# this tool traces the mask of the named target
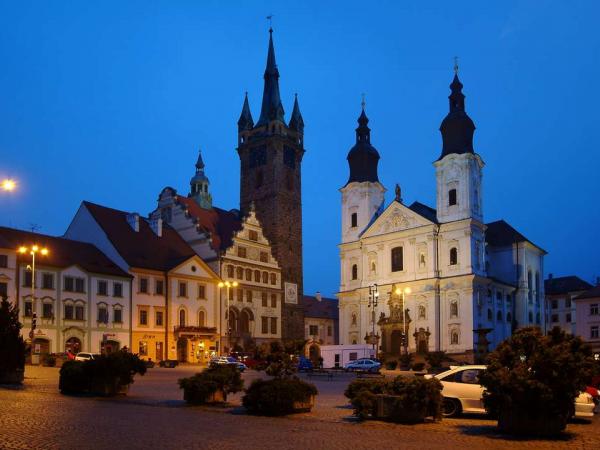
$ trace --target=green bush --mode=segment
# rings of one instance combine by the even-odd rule
[[[52,354],[45,354],[44,357],[43,364],[46,366],[51,367],[55,367],[56,365],[56,356]]]
[[[6,380],[12,382],[17,381],[22,383],[22,375],[24,370],[25,358],[25,344],[20,334],[22,326],[18,319],[18,308],[7,300],[6,298],[2,298],[0,302],[0,383]]]
[[[123,387],[128,386],[134,382],[134,374],[144,375],[147,369],[145,362],[136,355],[122,351],[105,355],[101,355],[92,360],[84,361],[68,361],[63,364],[59,373],[59,390],[65,394],[80,394],[87,393],[97,395],[114,395]]]
[[[425,359],[431,368],[433,368],[437,369],[442,367],[442,363],[446,358],[446,353],[443,351],[436,351],[432,352],[429,352],[425,355]]]
[[[401,368],[406,369],[410,368],[412,362],[414,357],[412,354],[408,353],[404,353],[399,357],[399,361]]]
[[[223,401],[226,401],[228,393],[235,393],[241,391],[244,384],[239,371],[235,367],[227,366],[219,366],[207,369],[191,377],[178,380],[180,388],[184,390],[184,400],[191,404],[203,404],[208,402],[213,395],[218,391],[223,392]]]
[[[487,389],[484,393],[484,403],[488,412],[498,416],[498,425],[502,431],[513,434],[549,435],[558,433],[564,429],[573,409],[575,399],[591,379],[594,363],[591,350],[580,338],[567,334],[556,326],[545,337],[539,328],[535,327],[518,329],[512,337],[499,344],[497,348],[489,354],[487,370],[480,376],[480,382]]]
[[[385,366],[387,370],[395,370],[398,364],[399,363],[395,360],[388,360],[387,362],[386,360]]]
[[[388,382],[384,379],[380,378],[379,379],[359,378],[352,381],[347,387],[344,394],[350,400],[358,395],[359,392],[364,391],[368,391],[374,394],[381,394],[385,392],[385,389]]]
[[[420,362],[412,365],[412,370],[415,371],[420,371],[424,370],[425,366],[425,363],[421,362]]]
[[[280,416],[290,414],[296,412],[295,405],[296,402],[304,403],[308,402],[312,396],[316,396],[318,392],[315,386],[296,378],[275,378],[269,380],[259,379],[255,380],[246,391],[242,401],[243,405],[247,410],[251,414],[270,416]]]

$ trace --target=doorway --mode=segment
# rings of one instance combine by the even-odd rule
[[[177,358],[179,362],[187,362],[187,358],[188,340],[187,338],[179,338],[177,341],[177,354],[178,358]]]
[[[74,354],[76,354],[80,352],[82,347],[80,339],[79,339],[75,337],[71,337],[66,341],[65,346],[65,351],[69,351]]]
[[[161,342],[156,342],[156,360],[159,361],[163,360],[163,343]]]

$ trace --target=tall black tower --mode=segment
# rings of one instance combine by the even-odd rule
[[[241,165],[240,204],[242,212],[248,211],[252,204],[266,236],[270,241],[274,255],[282,269],[282,285],[284,292],[282,303],[282,326],[281,333],[283,339],[304,339],[304,322],[301,300],[303,293],[302,234],[301,163],[304,152],[303,139],[304,124],[296,96],[290,121],[286,124],[279,89],[279,72],[276,64],[272,32],[270,28],[268,53],[264,79],[264,88],[260,116],[258,122],[254,124],[246,94],[238,125],[238,153]]]

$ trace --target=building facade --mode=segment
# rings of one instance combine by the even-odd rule
[[[145,359],[159,360],[168,359],[184,362],[205,362],[220,352],[220,318],[222,313],[219,302],[218,276],[168,224],[163,224],[161,219],[147,220],[135,213],[129,213],[83,201],[65,234],[68,238],[95,244],[122,269],[132,276],[132,350]]]
[[[544,282],[545,294],[545,300],[547,315],[546,320],[547,330],[557,326],[566,332],[574,335],[577,333],[576,320],[576,304],[574,300],[577,296],[591,289],[592,285],[576,276],[553,277],[550,273],[549,276]]]
[[[388,354],[398,354],[402,351],[419,352],[442,350],[465,360],[473,360],[477,351],[485,352],[510,335],[515,325],[540,324],[543,317],[543,287],[539,284],[543,271],[543,250],[533,244],[504,221],[484,223],[482,190],[483,160],[473,149],[474,124],[466,113],[461,81],[455,73],[449,98],[449,111],[440,128],[443,142],[442,153],[435,163],[437,209],[417,202],[405,206],[398,184],[395,190],[395,199],[386,207],[384,200],[385,188],[379,180],[377,170],[380,154],[372,145],[368,120],[363,106],[356,131],[356,143],[347,156],[350,172],[347,184],[342,189],[342,240],[340,246],[341,279],[338,296],[340,303],[340,344],[360,344],[378,339],[379,351]]]
[[[580,336],[585,341],[590,344],[596,360],[600,360],[600,284],[597,284],[596,286],[581,294],[573,299],[576,306],[576,335]]]
[[[304,339],[309,343],[315,343],[319,345],[337,345],[339,342],[338,338],[339,332],[339,301],[335,298],[328,298],[324,297],[318,292],[313,296],[304,296],[302,300],[302,304],[304,311],[305,332]]]
[[[114,264],[97,248],[90,244],[14,229],[0,227],[0,294],[18,305],[23,337],[31,344],[31,356],[34,363],[40,362],[45,354],[70,351],[76,353],[81,351],[95,353],[116,351],[131,344],[130,328],[131,324],[131,276]],[[29,251],[34,245],[48,250],[46,256],[38,252],[35,263],[35,273],[32,272],[33,261]],[[17,250],[25,246],[28,250],[22,253]]]
[[[271,244],[274,257],[280,264],[284,291],[282,335],[282,339],[302,339],[304,334],[303,312],[300,303],[303,293],[302,239],[301,166],[304,151],[304,123],[296,97],[290,120],[286,123],[279,88],[279,73],[275,58],[272,33],[269,29],[270,34],[267,61],[264,77],[264,89],[259,120],[254,123],[246,95],[238,125],[238,145],[237,150],[240,160],[240,207],[245,215],[251,208],[255,209],[257,218],[261,224],[266,238]]]

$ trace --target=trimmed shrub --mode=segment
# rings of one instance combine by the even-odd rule
[[[446,353],[443,351],[436,351],[432,352],[429,352],[425,355],[425,359],[431,368],[436,369],[438,369],[442,367],[442,363],[446,358]]]
[[[312,398],[318,394],[316,387],[312,384],[308,383],[296,378],[275,378],[270,380],[256,379],[246,391],[242,401],[243,405],[250,414],[269,416],[281,416],[294,413],[302,410],[311,409],[308,405]]]
[[[413,354],[407,353],[405,353],[399,356],[399,364],[400,362],[401,369],[406,370],[410,368],[412,362],[414,357]]]
[[[184,390],[184,400],[191,404],[198,404],[213,403],[227,400],[227,394],[242,391],[244,383],[239,372],[235,367],[227,366],[218,366],[218,367],[206,369],[200,373],[188,378],[183,378],[178,381],[180,388]],[[219,391],[222,395],[222,400],[216,395]]]
[[[7,300],[6,298],[2,298],[0,302],[0,383],[22,383],[23,379],[25,359],[25,344],[20,334],[22,326],[18,319],[18,308]]]
[[[49,367],[54,367],[56,366],[56,362],[57,360],[55,355],[51,354],[48,354],[44,356],[43,365]]]
[[[412,365],[412,370],[415,371],[423,371],[425,367],[425,363],[421,362],[420,362]]]
[[[386,360],[385,366],[387,370],[395,370],[398,364],[399,363],[395,360],[388,360],[387,362]]]
[[[592,376],[594,361],[590,347],[579,338],[566,333],[556,326],[545,337],[538,327],[529,327],[517,330],[512,337],[500,343],[496,349],[488,355],[488,366],[480,378],[480,382],[487,389],[484,393],[484,403],[487,411],[498,417],[498,425],[501,431],[511,434],[520,435],[551,436],[560,433],[564,428],[573,411],[575,398],[584,390]]]
[[[344,394],[347,398],[351,400],[358,395],[359,392],[364,391],[368,391],[374,394],[380,394],[385,392],[385,389],[388,382],[384,379],[378,378],[380,379],[359,378],[352,381],[347,387]]]
[[[63,363],[59,373],[59,389],[62,394],[81,394],[89,391],[91,386],[91,381],[84,370],[84,362],[71,360]]]

